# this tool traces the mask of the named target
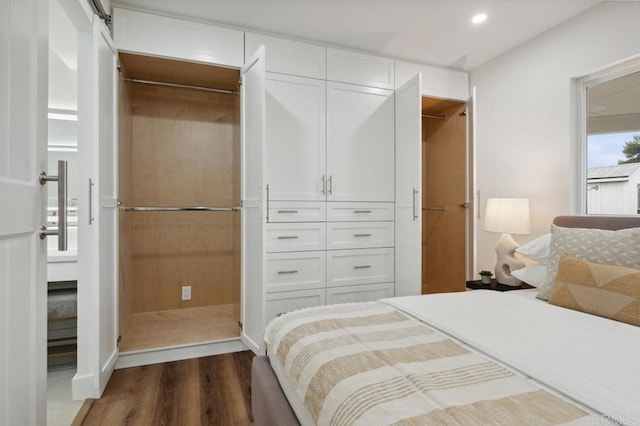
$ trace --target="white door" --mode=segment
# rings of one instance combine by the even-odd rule
[[[78,268],[78,371],[73,381],[73,399],[100,397],[113,370],[118,354],[117,344],[118,334],[117,280],[118,276],[117,214],[116,87],[116,58],[108,28],[94,14],[92,32],[81,35],[79,46],[79,101],[80,141],[79,152],[81,161],[80,182],[89,195],[87,200],[79,200],[79,221],[85,228],[79,233]]]
[[[422,223],[422,211],[421,207],[422,193],[422,136],[421,113],[421,74],[417,74],[395,92],[396,138],[396,181],[395,227],[396,233],[395,249],[395,296],[417,295],[421,293]]]
[[[46,242],[39,239],[39,227],[45,224],[46,188],[40,185],[38,176],[47,166],[47,136],[48,2],[39,0],[0,0],[0,201],[0,303],[0,425],[42,425],[46,423]],[[49,174],[57,175],[54,169]]]
[[[265,116],[266,91],[265,50],[262,46],[247,62],[242,70],[242,89],[241,93],[242,113],[242,149],[243,153],[242,172],[242,284],[241,306],[242,328],[241,340],[251,349],[257,353],[262,345],[264,326],[264,292],[263,279],[264,257],[264,236],[263,232],[266,212],[264,176]]]
[[[394,201],[394,102],[393,91],[333,82],[327,82],[327,147],[328,201]]]
[[[292,201],[305,200],[324,201],[326,190],[325,161],[325,147],[326,85],[325,81],[307,78],[268,73],[266,79],[266,122],[265,181],[269,186],[269,200]]]

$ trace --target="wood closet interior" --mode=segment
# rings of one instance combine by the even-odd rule
[[[422,294],[464,291],[466,283],[465,275],[466,243],[466,220],[467,210],[463,204],[466,200],[467,170],[467,129],[466,102],[427,97],[422,97],[422,185],[423,189],[422,212]]]
[[[120,352],[133,351],[192,344],[239,337],[240,301],[240,211],[228,209],[240,203],[240,96],[238,90],[239,70],[120,52],[119,57],[118,110],[119,246],[119,296]],[[182,286],[191,286],[191,300],[182,300]],[[182,210],[186,208],[207,207],[199,210]],[[174,211],[167,207],[180,207]]]

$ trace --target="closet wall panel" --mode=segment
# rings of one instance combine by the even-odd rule
[[[132,186],[129,206],[233,206],[239,202],[239,149],[237,96],[135,83],[132,87]],[[239,282],[239,246],[240,228],[238,212],[127,212],[133,262],[133,313],[238,303],[239,292],[233,289]],[[181,286],[191,286],[192,298],[187,301],[181,300]]]
[[[428,102],[431,106],[430,112],[446,116],[447,120],[423,119],[422,133],[423,137],[423,199],[422,206],[443,206],[445,211],[432,210],[424,212],[422,218],[422,294],[460,291],[464,291],[466,282],[464,262],[465,256],[465,225],[466,209],[458,206],[465,201],[466,187],[466,117],[462,114],[465,110],[465,105],[460,103],[451,107],[445,107],[451,102],[423,98],[423,108]],[[438,104],[442,104],[442,109],[437,109]]]

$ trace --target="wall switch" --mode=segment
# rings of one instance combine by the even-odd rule
[[[182,299],[183,301],[187,300],[191,300],[191,286],[182,286]]]

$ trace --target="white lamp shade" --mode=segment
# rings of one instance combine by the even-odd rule
[[[521,234],[530,234],[530,224],[529,199],[513,198],[488,198],[485,213],[484,230],[491,232]]]

